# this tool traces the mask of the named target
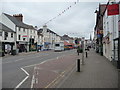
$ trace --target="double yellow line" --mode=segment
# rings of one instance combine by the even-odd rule
[[[73,64],[66,69],[64,70],[66,71],[61,72],[61,74],[56,77],[52,82],[48,84],[45,88],[50,88],[51,86],[55,86],[58,82],[58,81],[64,77],[65,75],[65,73],[70,72],[68,71],[72,70],[72,68],[76,65],[74,64]]]

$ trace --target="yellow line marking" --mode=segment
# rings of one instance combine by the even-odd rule
[[[64,73],[72,69],[75,64],[73,64],[66,69],[64,70],[66,71],[61,72],[61,74],[57,77],[50,83],[44,88],[50,88],[48,87],[53,86],[57,84],[59,79],[64,77],[65,76]]]

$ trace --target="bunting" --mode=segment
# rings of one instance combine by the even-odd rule
[[[51,22],[55,19],[62,15],[67,11],[71,9],[69,8],[72,8],[72,6],[77,4],[79,1],[80,0],[78,0],[64,10],[56,16],[46,22],[45,25],[46,25]]]

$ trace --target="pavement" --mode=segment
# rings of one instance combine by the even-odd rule
[[[56,87],[59,88],[118,88],[118,71],[115,66],[113,66],[111,62],[103,56],[98,55],[100,54],[95,53],[95,51],[91,50],[88,54],[88,58],[85,58],[85,65],[81,65],[81,72],[76,72],[76,69],[74,68],[70,75],[60,84]]]
[[[76,64],[76,60],[79,59],[81,60],[82,56],[83,55],[77,56],[77,53],[69,55],[64,55],[63,57],[57,58],[51,60],[35,66],[34,70],[34,74],[32,80],[32,87],[30,88],[118,88],[118,71],[115,66],[113,66],[111,62],[103,56],[101,56],[93,51],[95,50],[90,50],[88,53],[88,58],[84,57],[85,58],[84,61],[85,62],[84,65],[81,64],[80,72],[77,72]]]
[[[15,56],[26,55],[38,53],[51,51],[53,50],[49,50],[47,51],[41,51],[37,52],[37,51],[26,52],[18,53],[17,55],[5,54],[5,56],[3,58]]]

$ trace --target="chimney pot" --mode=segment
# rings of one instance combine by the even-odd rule
[[[14,17],[18,20],[22,22],[23,22],[23,15],[21,14],[14,14],[13,17]]]

